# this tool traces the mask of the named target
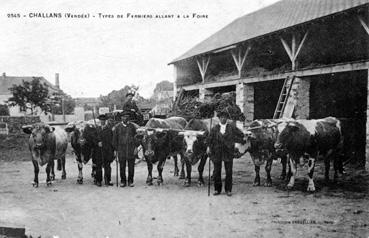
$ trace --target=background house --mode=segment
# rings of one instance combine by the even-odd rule
[[[22,84],[23,81],[29,82],[33,80],[35,77],[39,78],[41,83],[45,83],[48,87],[49,93],[49,95],[53,95],[54,93],[58,93],[60,90],[59,80],[59,76],[58,72],[55,76],[55,85],[52,84],[42,76],[7,76],[5,72],[4,72],[0,78],[0,104],[6,104],[9,99],[13,96],[9,89],[10,88],[14,85],[18,85]],[[10,116],[24,116],[24,115],[29,112],[24,112],[20,110],[19,106],[13,106],[9,107],[9,112]],[[41,114],[41,110],[36,110],[36,115],[40,115]],[[43,117],[45,116],[44,114]]]

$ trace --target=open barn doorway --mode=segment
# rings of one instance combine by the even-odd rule
[[[311,77],[310,94],[310,118],[314,119],[332,116],[342,119],[345,132],[345,150],[349,156],[350,161],[361,164],[365,162],[366,132],[367,91],[368,80],[367,71],[354,71],[352,72],[339,73],[322,75]]]
[[[261,82],[253,84],[254,88],[254,119],[269,119],[273,118],[273,115],[281,92],[282,86],[283,88],[284,79],[278,80]]]

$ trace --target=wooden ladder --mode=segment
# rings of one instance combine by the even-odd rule
[[[284,110],[288,100],[293,83],[295,77],[294,76],[290,77],[288,76],[285,80],[282,88],[281,93],[279,97],[277,105],[273,116],[273,119],[277,119],[282,117],[283,115]]]

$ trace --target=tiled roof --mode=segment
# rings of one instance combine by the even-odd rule
[[[283,0],[267,7],[241,17],[235,20],[225,27],[195,46],[184,54],[172,61],[170,64],[188,58],[228,46],[277,31],[296,25],[336,13],[340,12],[369,3],[369,0]]]
[[[0,76],[0,95],[11,95],[11,93],[9,90],[9,88],[13,86],[13,84],[17,85],[22,84],[22,81],[32,81],[34,77],[22,76]],[[38,77],[41,81],[42,82],[49,86],[49,90],[50,92],[50,87],[53,91],[57,91],[56,87],[53,85],[43,77]]]

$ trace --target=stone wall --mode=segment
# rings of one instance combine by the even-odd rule
[[[16,134],[23,133],[21,127],[24,125],[36,123],[41,121],[40,120],[39,116],[14,117],[10,116],[0,116],[0,124],[5,125],[6,125],[9,134]]]
[[[245,112],[244,103],[246,95],[245,92],[245,87],[243,83],[240,83],[236,85],[236,103],[240,108],[243,113]]]
[[[299,87],[297,91],[297,97],[296,101],[297,101],[295,108],[295,115],[296,119],[309,119],[310,113],[310,78],[300,78],[300,82]]]
[[[244,84],[244,104],[243,111],[245,115],[245,122],[250,122],[254,120],[254,88],[253,84]]]

